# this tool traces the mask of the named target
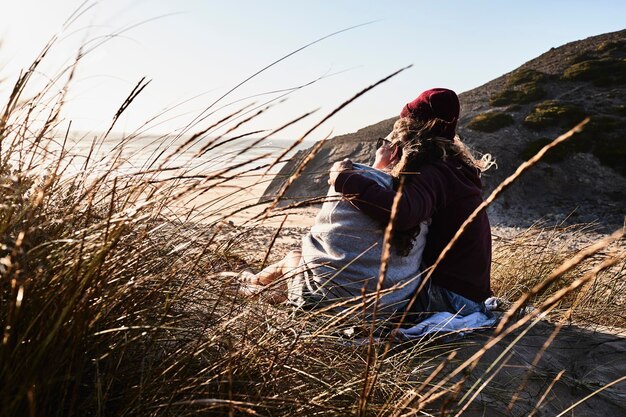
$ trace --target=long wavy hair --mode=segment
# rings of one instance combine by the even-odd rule
[[[418,173],[423,166],[453,157],[458,159],[470,167],[475,168],[478,174],[485,171],[495,164],[490,154],[485,154],[480,158],[476,158],[466,145],[462,143],[458,135],[452,140],[438,136],[438,132],[441,132],[444,125],[449,124],[445,120],[435,119],[425,122],[421,122],[411,118],[400,118],[394,124],[393,130],[387,139],[402,149],[402,155],[400,161],[392,168],[390,173],[394,179],[394,185],[397,190],[401,177]],[[407,256],[413,247],[413,243],[416,237],[420,232],[420,225],[406,231],[395,231],[392,242],[400,256]]]
[[[424,165],[452,157],[456,157],[469,166],[483,172],[490,168],[494,163],[490,155],[486,154],[477,159],[457,135],[453,140],[438,136],[437,132],[442,131],[442,125],[449,124],[445,120],[435,119],[425,122],[421,122],[411,118],[400,118],[395,122],[391,134],[387,137],[392,143],[402,148],[402,157],[390,172],[396,179],[403,175],[416,173]]]

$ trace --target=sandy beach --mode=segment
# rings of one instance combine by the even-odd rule
[[[287,209],[278,207],[265,213],[270,203],[258,203],[273,177],[269,175],[263,176],[259,174],[242,173],[227,181],[222,180],[204,184],[196,191],[186,193],[168,209],[172,217],[194,224],[201,229],[219,227],[221,239],[230,247],[229,251],[236,254],[250,264],[257,265],[269,252],[268,261],[273,262],[282,258],[289,250],[298,249],[302,237],[314,223],[319,207],[308,207]]]
[[[228,181],[214,181],[203,186],[201,191],[192,192],[181,199],[179,209],[183,212],[192,212],[192,221],[204,224],[211,224],[217,222],[225,222],[234,226],[253,226],[278,227],[287,216],[283,227],[311,227],[318,209],[314,207],[293,209],[286,210],[281,208],[276,208],[264,214],[265,210],[269,207],[269,203],[259,203],[264,192],[273,177],[270,173],[265,176],[244,173]]]

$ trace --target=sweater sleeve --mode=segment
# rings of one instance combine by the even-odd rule
[[[394,225],[398,230],[407,230],[416,226],[422,221],[431,217],[434,211],[444,196],[445,189],[442,179],[431,170],[425,170],[421,173],[408,177],[402,191],[402,195],[395,218]],[[369,216],[385,224],[389,221],[391,209],[396,192],[382,187],[372,180],[354,172],[341,172],[338,176],[335,183],[335,190],[345,195],[355,195],[353,203]]]

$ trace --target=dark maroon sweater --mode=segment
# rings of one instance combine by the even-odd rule
[[[451,240],[461,225],[482,201],[482,186],[478,171],[455,157],[449,157],[445,160],[423,166],[419,173],[407,176],[394,224],[396,230],[409,230],[430,217],[431,221],[427,237],[427,241],[423,256],[423,263],[427,268],[434,264],[443,249]],[[432,274],[433,283],[474,301],[481,302],[490,296],[491,234],[487,213],[483,210],[479,215],[468,227]],[[346,171],[339,174],[335,184],[335,191],[348,195],[355,195],[354,204],[371,217],[386,225],[389,219],[395,191],[383,188],[374,181],[354,172]]]

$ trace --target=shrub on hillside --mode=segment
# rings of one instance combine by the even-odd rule
[[[490,105],[495,106],[526,104],[540,99],[545,97],[545,91],[541,88],[540,84],[548,78],[548,74],[532,69],[520,69],[509,75],[507,79],[505,90],[493,94],[490,99]]]
[[[516,112],[521,110],[522,108],[520,105],[516,104],[509,106],[505,109],[505,111],[510,113],[512,112]]]
[[[575,135],[566,142],[559,145],[549,150],[543,158],[544,162],[552,163],[561,162],[570,156],[579,153],[591,151],[589,142]],[[532,158],[537,153],[545,146],[553,141],[553,138],[543,137],[530,142],[524,147],[520,153],[520,157],[525,160]]]
[[[626,59],[605,58],[595,59],[579,62],[572,65],[564,71],[562,79],[570,81],[589,81],[598,86],[605,86],[620,85],[626,83]]]
[[[591,153],[598,158],[603,165],[610,167],[626,177],[626,135],[623,128],[626,126],[624,119],[615,117],[598,115],[592,117],[583,132],[579,134],[580,140]]]
[[[514,124],[514,120],[512,116],[506,113],[498,112],[488,112],[476,116],[468,123],[467,127],[474,130],[491,133],[496,131],[504,127]]]
[[[596,57],[592,52],[588,51],[585,51],[578,54],[571,58],[569,64],[571,65],[585,61],[592,59],[595,59]]]
[[[546,96],[546,91],[535,81],[525,83],[523,84],[517,85],[509,89],[493,94],[490,98],[490,105],[495,106],[502,106],[514,104],[525,104],[540,100]]]
[[[604,165],[610,167],[626,177],[626,136],[621,132],[625,124],[623,119],[613,117],[596,115],[591,117],[590,121],[581,133],[576,134],[566,142],[549,151],[543,159],[547,162],[558,162],[575,153],[586,152],[593,154]],[[521,151],[520,156],[527,161],[552,140],[547,138],[541,138],[531,142]]]
[[[535,130],[540,130],[549,127],[557,126],[570,128],[577,123],[583,120],[586,114],[583,110],[576,106],[571,104],[563,104],[555,100],[549,100],[538,104],[524,120],[524,125],[529,128]]]
[[[545,146],[550,143],[554,139],[543,137],[532,141],[528,143],[520,153],[520,157],[525,160],[529,160],[531,158]],[[565,143],[552,149],[543,157],[543,161],[552,163],[553,162],[559,162],[563,160],[570,154],[565,148]]]
[[[626,53],[626,39],[619,39],[612,41],[606,41],[602,43],[598,46],[596,50],[600,52],[611,54]]]
[[[513,86],[525,84],[531,82],[537,82],[545,80],[548,76],[544,73],[533,69],[522,69],[512,73],[508,78],[507,83],[508,86]]]

